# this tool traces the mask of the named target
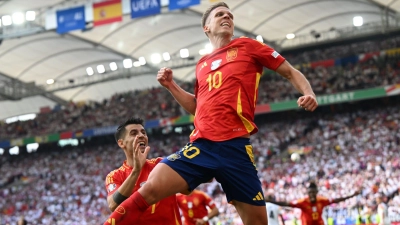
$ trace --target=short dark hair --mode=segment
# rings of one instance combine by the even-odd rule
[[[318,187],[317,184],[313,181],[309,183],[311,184],[308,185],[308,189],[317,189],[318,191]]]
[[[217,3],[212,5],[203,13],[202,20],[202,27],[204,27],[206,22],[208,18],[210,13],[215,9],[219,7],[225,7],[229,9],[229,6],[224,2],[219,2]]]
[[[122,138],[125,135],[126,129],[125,129],[127,125],[134,124],[138,124],[144,126],[144,120],[140,118],[131,117],[124,122],[119,125],[115,133],[114,134],[115,139],[118,143],[118,140]]]

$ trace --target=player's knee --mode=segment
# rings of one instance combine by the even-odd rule
[[[151,181],[147,181],[144,186],[142,186],[139,190],[140,193],[149,205],[155,204],[156,203],[160,200],[161,200],[160,194],[160,190],[159,190],[157,185],[153,184],[153,182]]]

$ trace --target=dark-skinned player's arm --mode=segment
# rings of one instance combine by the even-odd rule
[[[132,172],[130,174],[113,194],[107,197],[107,201],[109,209],[113,212],[118,206],[130,196],[132,195],[134,187],[140,174],[141,170],[143,166],[146,162],[147,156],[150,149],[148,145],[143,153],[140,150],[140,146],[138,142],[138,137],[136,136],[133,144],[134,148],[133,157],[133,163],[134,163]]]
[[[282,215],[283,214],[279,214],[280,220],[281,218],[282,225],[285,225],[284,219]]]
[[[270,202],[270,203],[284,207],[293,207],[293,205],[287,202],[282,202],[270,200],[265,200],[265,202]]]
[[[284,61],[276,70],[276,72],[290,81],[291,83],[303,96],[299,98],[297,102],[299,107],[301,107],[308,111],[313,111],[317,108],[318,104],[315,93],[313,91],[310,84],[304,75],[298,70],[293,67],[288,61]]]
[[[157,79],[161,85],[165,87],[172,95],[179,104],[188,112],[193,115],[195,115],[197,105],[195,95],[192,94],[187,92],[180,87],[173,79],[173,71],[169,68],[162,68],[158,71],[157,78]]]
[[[357,191],[352,195],[340,198],[333,199],[332,202],[333,203],[338,203],[354,197],[362,193],[360,192],[363,190],[359,190]]]

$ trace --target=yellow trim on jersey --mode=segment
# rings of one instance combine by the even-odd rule
[[[237,113],[245,127],[248,133],[249,133],[254,130],[254,126],[242,115],[242,111],[241,96],[241,90],[240,88],[238,92],[237,109]]]
[[[180,225],[180,223],[176,215],[175,208],[174,211],[175,221],[176,225]]]
[[[262,74],[258,73],[256,75],[256,84],[255,88],[254,101],[254,107],[256,107],[256,102],[257,98],[256,100],[259,84],[259,83],[261,75]]]

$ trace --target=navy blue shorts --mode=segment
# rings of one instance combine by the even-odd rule
[[[204,139],[199,139],[192,143],[189,143],[179,151],[163,159],[161,162],[166,164],[176,171],[185,179],[189,186],[190,190],[194,190],[199,184],[208,182],[214,177],[221,184],[227,198],[228,202],[235,200],[254,205],[265,206],[264,197],[260,181],[258,177],[251,144],[248,138],[236,138],[228,141],[216,142]]]

